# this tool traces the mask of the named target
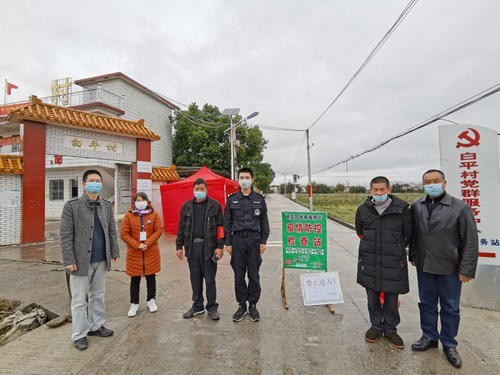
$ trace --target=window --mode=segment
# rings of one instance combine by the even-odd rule
[[[64,200],[64,180],[50,180],[49,183],[49,199],[50,201],[57,200]]]
[[[11,152],[19,152],[20,146],[19,144],[12,144],[11,147]]]
[[[71,180],[70,192],[70,196],[71,198],[75,198],[78,197],[78,180],[74,179]]]

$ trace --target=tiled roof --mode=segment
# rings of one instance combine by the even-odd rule
[[[21,156],[13,155],[0,155],[0,174],[14,174],[18,175],[23,174],[22,160]]]
[[[168,168],[164,167],[154,167],[152,168],[152,172],[151,179],[154,181],[177,181],[180,179],[178,173],[177,175],[176,167],[177,166],[173,165],[172,166]]]
[[[146,128],[142,119],[136,122],[84,111],[62,107],[42,102],[35,96],[31,96],[31,103],[12,110],[7,117],[7,121],[21,121],[24,119],[77,127],[82,128],[98,130],[112,133],[132,136],[139,138],[154,140],[159,140],[161,137],[147,128]]]

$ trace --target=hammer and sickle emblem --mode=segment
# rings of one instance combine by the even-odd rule
[[[458,137],[459,139],[467,141],[469,143],[465,143],[457,142],[456,148],[465,147],[479,146],[480,135],[478,131],[472,128],[468,128],[468,130],[462,132]],[[469,136],[470,132],[472,132],[473,137]]]

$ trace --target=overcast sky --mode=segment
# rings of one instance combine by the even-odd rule
[[[349,1],[143,1],[17,1],[0,0],[2,42],[0,64],[2,76],[20,87],[8,101],[22,100],[33,94],[49,96],[51,80],[70,76],[74,79],[120,71],[152,89],[183,103],[214,104],[220,108],[239,107],[244,115],[258,110],[261,114],[249,123],[302,129],[308,126],[328,105],[403,10],[408,1],[355,0]],[[311,131],[312,171],[321,169],[415,124],[500,81],[499,0],[421,0],[370,64],[329,112]],[[417,181],[424,170],[439,166],[438,129],[440,122],[349,163],[348,168],[339,167],[313,176],[313,180],[330,183],[345,182],[366,184],[375,174],[384,174],[394,181]],[[307,164],[303,134],[263,130],[269,142],[265,157],[275,171],[302,175],[301,183],[306,183]],[[448,118],[455,121],[500,129],[500,93]],[[276,183],[285,178],[277,174]]]

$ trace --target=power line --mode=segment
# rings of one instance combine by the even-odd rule
[[[415,125],[400,133],[385,140],[374,146],[368,148],[343,160],[336,162],[329,166],[312,173],[315,174],[331,169],[339,165],[345,164],[350,161],[363,155],[376,150],[397,139],[423,128],[443,118],[461,110],[486,98],[500,91],[500,83],[498,83],[493,86],[476,94],[469,98],[464,100],[457,104]]]
[[[411,0],[406,6],[394,23],[379,42],[375,46],[355,73],[348,81],[339,93],[320,115],[311,123],[307,129],[311,129],[330,109],[357,77],[364,69],[383,46],[389,38],[403,21],[410,12],[412,10],[419,0]]]

